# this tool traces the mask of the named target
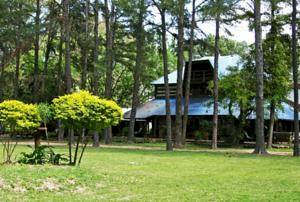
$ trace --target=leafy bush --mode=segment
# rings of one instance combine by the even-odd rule
[[[123,115],[122,110],[114,101],[105,100],[91,94],[87,91],[80,91],[75,93],[62,96],[53,100],[53,105],[54,117],[62,122],[64,126],[77,132],[85,134],[87,130],[100,131],[108,127],[113,125],[117,125],[120,121]],[[70,164],[73,165],[80,164],[81,159],[84,151],[87,144],[87,140],[86,138],[81,152],[79,160],[77,160],[77,155],[79,143],[83,138],[84,135],[78,135],[77,142],[74,155],[72,155],[71,139],[69,136],[69,154]],[[72,160],[72,156],[74,157]]]
[[[20,101],[14,100],[8,100],[0,103],[0,125],[2,125],[5,133],[9,135],[10,137],[4,141],[3,146],[4,147],[3,152],[4,159],[6,163],[11,163],[11,158],[14,151],[17,143],[13,147],[10,139],[13,134],[24,132],[28,133],[32,133],[37,130],[40,125],[41,118],[38,112],[37,106],[32,104],[26,104]]]
[[[244,132],[240,124],[235,124],[235,123],[234,119],[228,120],[226,120],[226,124],[224,124],[220,125],[219,129],[219,133],[220,139],[224,141],[225,143],[230,145],[233,146],[238,146],[240,142],[244,137]]]
[[[62,162],[68,162],[68,158],[65,155],[61,154],[57,154],[53,151],[52,147],[48,146],[40,146],[36,148],[35,149],[30,146],[29,147],[33,149],[32,153],[27,153],[23,152],[21,153],[21,157],[19,158],[18,163],[27,164],[43,164],[50,163],[55,165],[59,165]]]
[[[49,122],[53,117],[53,111],[51,107],[52,106],[46,103],[39,103],[37,107],[38,109],[38,111],[40,115],[42,122],[45,124],[49,123]]]
[[[196,131],[195,132],[195,140],[200,140],[204,139],[205,135],[203,131],[198,130]]]
[[[69,128],[80,129],[85,128],[87,129],[100,131],[108,127],[108,126],[117,125],[120,121],[122,117],[122,109],[113,101],[98,98],[97,96],[92,95],[86,91],[82,91],[71,94],[62,96],[53,100],[54,117],[62,122],[65,126]]]
[[[23,102],[15,100],[8,100],[1,103],[0,104],[0,123],[4,128],[5,132],[11,134],[18,132],[27,132],[31,133],[35,131],[40,125],[41,118],[38,111],[37,106],[32,104],[24,104]]]
[[[202,118],[199,122],[199,127],[197,132],[199,133],[199,134],[195,134],[195,137],[197,140],[197,135],[198,135],[198,139],[199,138],[203,140],[208,140],[210,136],[210,135],[212,132],[212,121],[207,120],[203,119]]]
[[[52,109],[50,105],[46,103],[39,103],[37,107],[42,121],[44,126],[45,135],[46,135],[48,141],[49,135],[48,137],[48,132],[47,125],[53,117],[53,113]],[[41,146],[40,145],[40,134],[37,134],[35,137],[35,147]]]

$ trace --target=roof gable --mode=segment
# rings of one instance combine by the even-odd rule
[[[231,67],[236,66],[240,66],[240,63],[241,57],[237,55],[231,55],[229,56],[220,56],[219,59],[219,67],[218,72],[219,76],[225,75],[228,74],[228,68]],[[170,84],[176,84],[177,82],[177,70],[172,72],[168,75],[169,83]],[[209,61],[212,67],[214,67],[214,57],[212,56],[208,56],[210,57],[203,57],[199,59],[193,60],[193,62],[202,61]],[[152,82],[151,83],[151,84],[156,85],[164,84],[164,77],[160,77],[160,78]],[[183,79],[184,77],[184,69],[186,68],[183,68]]]

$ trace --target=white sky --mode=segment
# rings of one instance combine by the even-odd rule
[[[223,36],[225,36],[231,39],[241,42],[245,41],[247,44],[251,44],[254,43],[254,30],[249,30],[249,24],[247,21],[243,21],[239,23],[237,23],[229,27],[231,32],[232,36],[229,35],[224,32],[224,30],[221,30],[220,33]],[[214,23],[207,23],[203,24],[199,24],[198,26],[202,27],[201,28],[205,33],[214,35],[215,33],[215,27]],[[285,26],[284,29],[284,33],[286,33],[291,34],[291,30],[290,26]],[[268,27],[263,27],[263,38],[264,38],[269,29]]]
[[[230,26],[225,27],[231,32],[232,36],[227,35],[223,29],[220,30],[220,34],[227,37],[237,41],[243,42],[244,40],[247,44],[251,44],[254,43],[254,31],[249,30],[249,22],[247,21],[241,21],[240,23],[236,23],[233,25],[229,27]],[[214,35],[215,33],[215,26],[214,22],[205,22],[207,23],[198,22],[197,26],[205,33]],[[253,9],[253,4],[251,0],[243,0],[241,4],[242,4],[242,6],[248,9]],[[154,7],[150,10],[153,12],[155,21],[157,23],[161,22],[160,21],[160,17],[158,12]],[[281,13],[291,13],[292,9],[291,6],[283,5],[282,8],[283,8]],[[268,11],[268,5],[265,3],[263,3],[261,12],[263,13]],[[284,33],[291,33],[291,29],[290,26],[286,26],[285,28],[284,26]],[[263,27],[263,36],[264,38],[269,29],[268,27]],[[191,11],[191,5],[187,5],[187,9]],[[198,3],[202,1],[203,0],[199,0],[195,2]],[[300,9],[300,5],[298,5],[299,10]],[[177,32],[174,30],[172,30],[172,32]]]
[[[233,39],[237,41],[243,42],[244,41],[250,44],[254,42],[254,32],[250,31],[249,29],[248,22],[244,21],[238,24],[234,24],[234,25],[230,27],[230,30],[233,35],[234,36],[231,36],[227,35],[222,29],[220,32],[221,35]],[[203,24],[200,24],[198,25],[205,33],[214,35],[215,33],[215,27],[214,23],[207,23]]]
[[[234,24],[233,26],[228,27],[233,35],[234,36],[230,36],[225,33],[224,30],[221,30],[220,33],[222,35],[240,42],[244,41],[250,44],[254,43],[254,32],[249,30],[249,22],[247,21],[242,21],[242,22]],[[213,34],[214,36],[215,31],[215,27],[214,23],[206,23],[202,24],[198,23],[199,28],[200,28],[205,32],[209,34]],[[288,6],[284,5],[282,11],[282,13],[290,13],[292,12],[292,8]],[[249,6],[249,5],[253,5],[250,0],[244,0],[242,3],[243,7],[251,8]],[[267,12],[269,7],[265,4],[263,4],[262,7],[262,13]],[[290,26],[286,26],[285,28],[284,26],[284,33],[291,33],[291,29]],[[265,37],[266,33],[267,33],[269,28],[267,27],[263,27],[263,37]],[[300,8],[300,5],[298,5],[298,8]]]

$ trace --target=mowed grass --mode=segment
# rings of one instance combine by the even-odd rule
[[[139,150],[119,148],[88,148],[82,163],[80,167],[46,165],[42,166],[22,165],[0,165],[0,201],[132,201],[300,201],[300,159],[289,156],[258,156],[238,153],[233,150],[219,152],[197,151],[179,151],[169,152],[158,150]],[[55,147],[56,152],[67,152],[67,147]],[[17,152],[24,151],[30,151],[24,146],[19,146]]]

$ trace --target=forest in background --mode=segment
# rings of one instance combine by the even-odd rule
[[[226,86],[226,81],[219,80],[221,85],[219,96],[217,68],[219,55],[238,54],[248,62],[247,68],[235,78],[243,78],[251,72],[251,80],[255,84],[239,94],[230,94],[233,101],[249,110],[249,100],[256,99],[257,125],[257,153],[264,153],[263,138],[263,93],[273,109],[282,101],[287,92],[286,87],[291,85],[291,81],[292,57],[295,62],[297,45],[295,31],[287,34],[282,31],[284,26],[296,27],[297,21],[296,13],[292,14],[283,12],[286,7],[292,8],[291,2],[286,0],[261,1],[257,0],[248,2],[235,0],[184,1],[160,0],[139,0],[135,1],[119,0],[64,0],[60,1],[52,0],[0,0],[0,7],[0,100],[13,99],[36,103],[43,102],[50,102],[53,98],[82,89],[87,90],[98,96],[115,100],[121,107],[131,107],[134,112],[137,106],[153,97],[151,82],[161,76],[166,76],[168,72],[177,69],[178,75],[182,74],[183,61],[191,61],[192,57],[207,56],[215,56],[215,71],[213,89],[213,93],[215,100],[213,108],[217,109],[217,102],[222,96],[222,92],[227,95],[232,86]],[[250,22],[250,29],[255,32],[255,44],[250,45],[232,40],[220,35],[220,29],[230,35],[230,27],[237,26],[240,20],[246,20]],[[174,147],[180,147],[184,142],[184,134],[185,118],[180,118],[187,113],[177,109],[175,125],[179,132],[175,134]],[[216,35],[211,35],[202,30],[202,25],[209,21],[216,24]],[[215,109],[213,131],[213,148],[217,147],[217,111]],[[182,95],[182,81],[178,80],[177,93],[178,107],[183,96],[188,99],[188,95]],[[135,111],[131,116],[128,139],[131,143],[133,134]],[[262,26],[269,29],[266,39],[262,40]],[[107,129],[105,133],[106,143],[110,142],[111,130]],[[261,13],[261,5],[268,7],[267,12]],[[280,72],[273,66],[279,64]],[[283,88],[276,81],[286,84]],[[167,135],[170,141],[170,135],[167,130]],[[262,86],[265,79],[266,87]],[[233,84],[232,79],[227,84]],[[294,70],[297,63],[293,63]],[[276,99],[267,99],[275,96]],[[263,74],[268,75],[264,79]]]
[[[53,98],[66,92],[65,53],[63,2],[52,0],[39,1],[40,12],[37,26],[36,12],[37,6],[35,1],[21,0],[13,1],[0,1],[1,14],[0,18],[1,26],[0,38],[1,44],[1,87],[0,100],[14,98],[29,102],[50,102]],[[105,5],[99,1],[99,5],[94,2],[78,1],[70,1],[70,44],[71,60],[70,64],[72,80],[72,90],[85,89],[93,91],[95,72],[97,68],[98,95],[105,95],[107,64],[106,50],[107,46],[106,33]],[[130,5],[116,1],[109,5],[108,11],[110,16],[110,21],[112,40],[112,62],[111,91],[114,100],[124,107],[130,107],[131,103],[133,79],[132,73],[134,68],[136,51],[134,28],[129,16],[132,12],[126,10]],[[141,104],[153,96],[151,81],[163,76],[161,38],[158,28],[159,24],[153,24],[152,15],[149,10],[146,23],[146,45],[144,53],[143,67],[145,71],[141,75],[141,86],[139,94]],[[198,41],[194,51],[197,56],[212,56],[214,52],[214,35],[202,34]],[[247,52],[247,44],[228,39],[224,37],[221,41],[221,54],[226,55]],[[168,42],[168,50],[170,71],[176,70],[176,36],[170,35]],[[95,40],[98,40],[97,53],[98,57],[95,63]],[[174,23],[169,25],[170,30],[175,28]],[[38,36],[38,48],[35,40]],[[98,28],[97,33],[95,29],[97,24]],[[188,52],[188,46],[184,51]],[[36,55],[38,51],[38,60]]]

